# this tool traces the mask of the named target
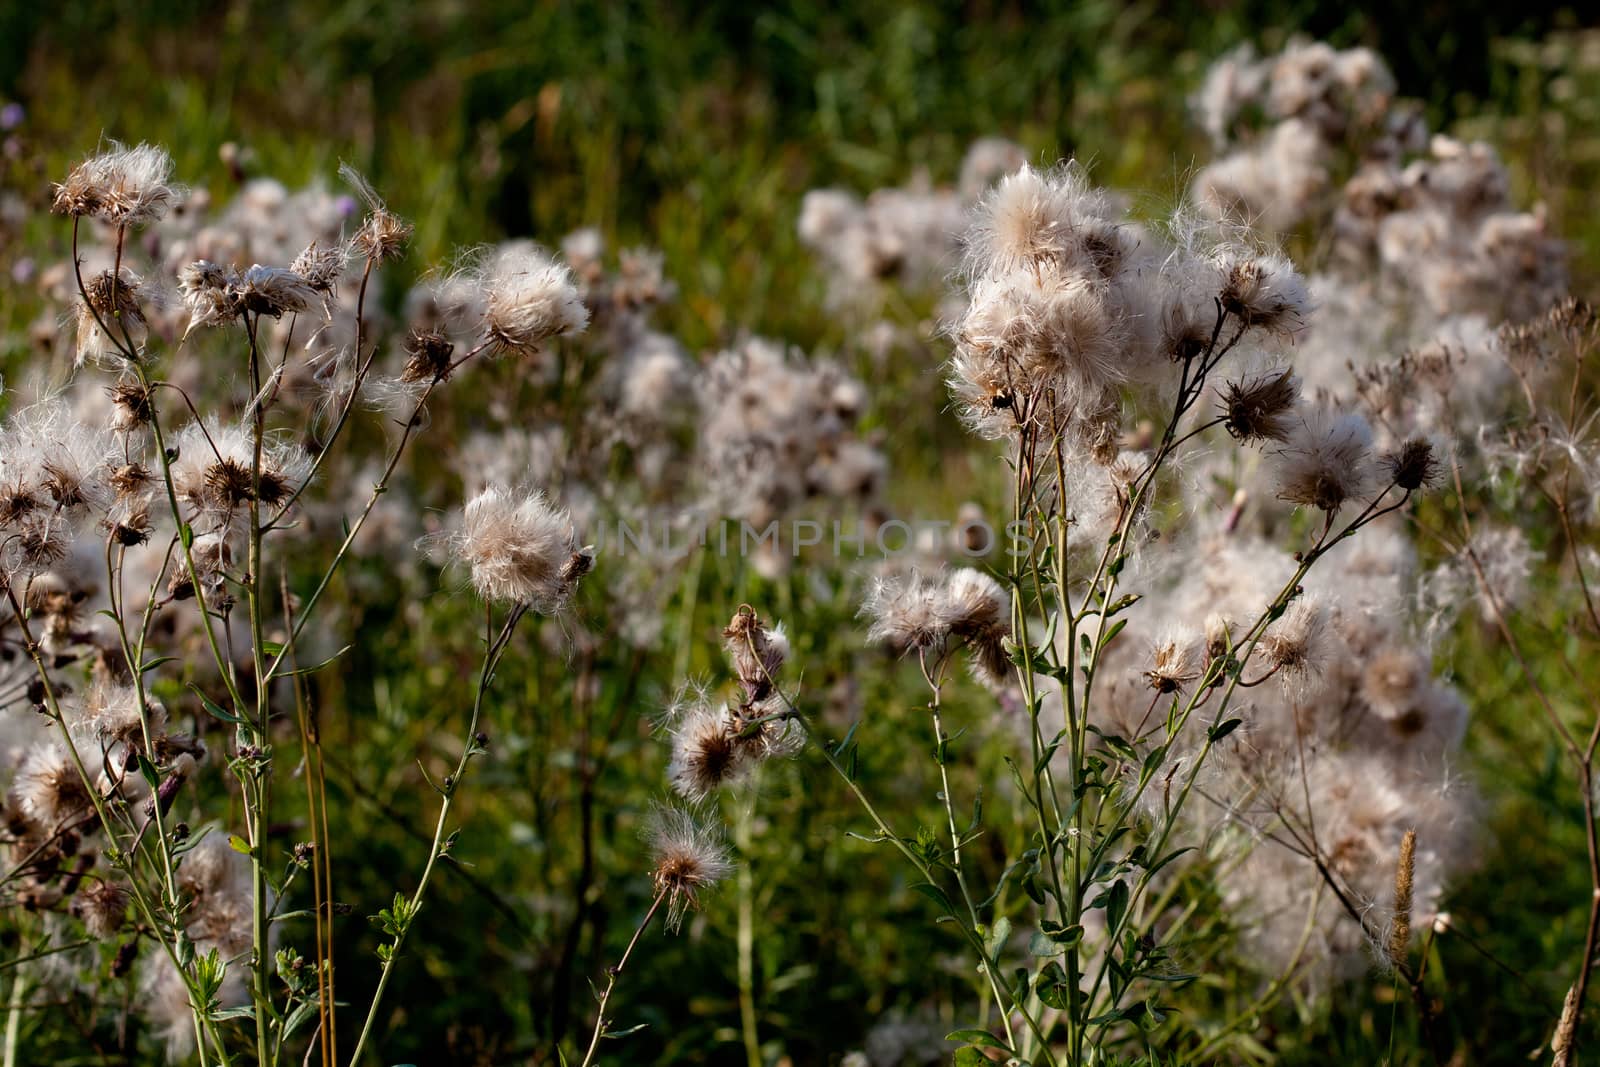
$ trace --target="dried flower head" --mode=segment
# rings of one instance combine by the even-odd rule
[[[679,927],[686,912],[699,906],[700,895],[732,872],[732,862],[719,830],[698,822],[690,812],[677,808],[657,807],[646,823],[645,834],[653,865],[652,878],[656,891],[667,903],[667,926],[674,931]]]
[[[788,656],[789,642],[781,626],[768,630],[753,609],[744,604],[724,630],[725,646],[739,683],[744,690],[747,704],[764,700],[772,692],[773,680]]]
[[[407,358],[401,376],[402,381],[409,383],[428,383],[446,380],[450,372],[454,345],[444,333],[436,331],[412,329],[405,338],[403,349]]]
[[[1288,259],[1277,252],[1246,258],[1225,258],[1219,265],[1223,281],[1219,297],[1224,309],[1244,325],[1290,336],[1304,329],[1313,307],[1305,282]]]
[[[339,171],[341,177],[355,188],[368,207],[368,212],[350,243],[356,254],[376,264],[399,256],[412,232],[411,225],[390,211],[368,181],[348,164],[342,164]]]
[[[125,924],[127,909],[130,899],[128,891],[118,884],[103,880],[96,880],[83,887],[74,897],[72,911],[84,924],[88,932],[96,938],[108,939],[117,935]]]
[[[147,321],[140,305],[141,293],[144,288],[140,279],[125,268],[117,278],[108,269],[84,282],[85,300],[80,301],[77,314],[77,361],[79,365],[103,355],[110,349],[121,351],[123,345],[137,346],[142,340]]]
[[[1424,489],[1432,485],[1439,475],[1439,463],[1434,454],[1433,444],[1424,438],[1409,438],[1399,448],[1383,456],[1383,464],[1390,481],[1403,490],[1414,491]]]
[[[186,265],[179,273],[180,295],[190,314],[189,330],[203,326],[225,325],[240,313],[241,307],[239,292],[240,278],[233,268],[205,260],[199,260]]]
[[[1319,410],[1305,417],[1275,454],[1277,460],[1279,498],[1292,503],[1316,508],[1331,514],[1349,500],[1358,499],[1367,493],[1372,481],[1372,437],[1370,428],[1364,419],[1354,414],[1336,415]]]
[[[499,351],[530,355],[538,354],[551,338],[579,333],[587,326],[589,315],[569,269],[531,247],[512,246],[496,252],[482,268],[481,279],[484,296],[484,328],[486,337]]]
[[[66,179],[55,187],[54,211],[74,217],[96,217],[118,226],[132,226],[159,219],[164,216],[172,201],[182,193],[181,187],[172,184],[172,160],[165,150],[144,143],[127,149],[113,141],[111,150],[84,161],[71,171]]]
[[[245,271],[238,281],[235,290],[238,305],[243,311],[280,317],[286,313],[297,313],[306,310],[316,298],[317,292],[307,279],[292,270],[255,264]]]
[[[738,727],[725,708],[707,699],[704,693],[693,693],[685,705],[670,710],[672,754],[668,769],[668,779],[676,791],[691,801],[699,801],[721,789],[737,782],[750,767],[750,751],[735,738]]]
[[[518,495],[498,486],[487,487],[464,508],[462,528],[449,543],[455,557],[470,567],[474,587],[485,600],[529,605],[542,614],[553,614],[566,604],[593,562],[589,551],[579,546],[573,524],[567,513],[552,506],[540,492]]]
[[[1158,642],[1151,651],[1150,666],[1143,675],[1150,688],[1160,694],[1172,694],[1180,692],[1201,676],[1202,672],[1193,642],[1179,637],[1168,637]]]
[[[154,412],[153,398],[149,389],[134,380],[124,380],[109,390],[113,406],[111,428],[119,433],[129,433],[148,425],[152,420]]]
[[[289,270],[303,279],[311,290],[326,297],[331,296],[347,263],[347,250],[343,245],[335,244],[324,246],[313,240],[295,259],[290,265]]]
[[[1291,426],[1289,415],[1299,398],[1299,382],[1291,370],[1285,369],[1279,372],[1263,374],[1253,378],[1230,382],[1225,385],[1221,410],[1225,419],[1224,426],[1234,438],[1247,444],[1269,440],[1282,442],[1288,438]]]
[[[1259,641],[1258,650],[1273,670],[1282,677],[1285,688],[1293,691],[1303,688],[1310,679],[1320,672],[1327,656],[1327,618],[1322,605],[1314,600],[1300,599],[1269,627]]]

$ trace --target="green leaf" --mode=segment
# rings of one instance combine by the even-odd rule
[[[1105,610],[1104,615],[1108,618],[1118,614],[1142,599],[1142,594],[1127,594],[1111,605]],[[1108,637],[1102,640],[1102,644],[1109,640]]]
[[[208,697],[192,682],[189,687],[200,699],[206,711],[214,717],[222,721],[239,725],[246,724],[244,719],[225,710]]]
[[[1151,875],[1152,875],[1182,855],[1189,851],[1194,851],[1193,846],[1187,846],[1178,849],[1157,860],[1147,868]]]
[[[177,661],[178,657],[172,656],[163,656],[146,662],[140,669],[140,674],[146,674],[167,663]]]
[[[1234,718],[1225,721],[1212,728],[1208,734],[1210,741],[1214,744],[1229,735],[1242,724],[1242,719]]]
[[[1060,1010],[1066,1010],[1069,1006],[1068,986],[1066,974],[1059,964],[1051,962],[1041,970],[1034,984],[1036,993],[1043,1005]]]
[[[1012,925],[1009,919],[1001,916],[994,924],[986,945],[987,950],[991,958],[997,958],[1001,949],[1011,933]]]
[[[964,1042],[972,1045],[1003,1050],[1007,1052],[1012,1050],[987,1030],[972,1028],[955,1030],[946,1036],[945,1040],[952,1042]]]
[[[284,676],[297,676],[313,674],[332,664],[351,649],[354,645],[347,645],[319,663],[312,666],[297,668],[291,671],[283,672]]]
[[[1066,951],[1066,946],[1057,943],[1044,932],[1040,931],[1035,933],[1030,937],[1029,948],[1030,954],[1036,957],[1046,958],[1059,955]]]
[[[930,883],[923,882],[914,884],[910,887],[949,912],[955,912],[953,906],[947,894],[937,886]]]
[[[225,1021],[234,1019],[253,1018],[255,1009],[246,1005],[209,1013],[209,1018],[214,1021]]]
[[[1098,649],[1102,650],[1108,646],[1127,625],[1128,619],[1119,619],[1109,625],[1101,636],[1097,644]]]
[[[1041,933],[1051,941],[1064,947],[1070,947],[1081,942],[1084,935],[1084,929],[1082,925],[1076,924],[1066,926],[1051,920],[1044,920],[1041,926]]]
[[[1110,887],[1106,908],[1107,918],[1107,930],[1114,931],[1120,929],[1120,925],[1128,907],[1129,899],[1129,889],[1127,883],[1119,880]]]

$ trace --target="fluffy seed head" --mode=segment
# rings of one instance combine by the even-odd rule
[[[533,248],[509,247],[492,256],[483,271],[485,334],[498,351],[535,356],[551,338],[579,333],[587,326],[589,314],[569,269]]]
[[[1010,671],[1010,662],[1005,643],[1011,632],[1010,615],[1011,602],[1009,593],[989,575],[972,568],[961,568],[951,573],[946,586],[944,610],[952,636],[965,642],[975,673],[986,682],[998,685]]]
[[[1385,455],[1383,464],[1390,481],[1401,489],[1415,491],[1430,487],[1439,475],[1439,463],[1435,456],[1432,444],[1424,438],[1412,438],[1407,440],[1396,450]]]
[[[243,273],[236,287],[237,304],[245,311],[281,317],[284,313],[297,313],[306,310],[316,298],[317,292],[308,280],[292,270],[255,264]]]
[[[702,698],[674,712],[671,729],[672,755],[668,770],[668,779],[679,794],[692,801],[702,800],[722,788],[736,783],[749,768],[748,751],[735,736],[737,726],[723,707]]]
[[[95,217],[117,226],[132,226],[159,219],[164,216],[174,198],[182,194],[182,188],[172,184],[172,159],[164,150],[144,143],[128,149],[112,141],[112,149],[80,163],[56,189],[53,205],[55,212],[75,217]]]
[[[1224,426],[1234,438],[1246,443],[1287,440],[1291,426],[1289,415],[1299,397],[1299,381],[1289,369],[1225,384],[1221,409],[1225,419]]]
[[[116,883],[100,880],[88,884],[76,894],[73,903],[73,913],[78,916],[92,936],[102,939],[108,939],[117,935],[124,925],[130,897],[126,889]]]
[[[205,260],[198,260],[187,265],[179,273],[180,295],[190,314],[189,331],[197,327],[222,325],[232,320],[241,310],[238,288],[241,280],[233,268]]]
[[[1244,325],[1284,335],[1293,335],[1304,329],[1313,307],[1305,282],[1288,259],[1280,254],[1271,253],[1249,258],[1225,258],[1219,265],[1223,281],[1219,297],[1226,311]]]
[[[1321,605],[1315,601],[1302,599],[1295,602],[1262,636],[1258,648],[1272,668],[1283,677],[1285,687],[1291,690],[1302,687],[1310,678],[1319,673],[1326,658],[1326,615]]]
[[[1279,498],[1291,503],[1315,508],[1331,514],[1349,500],[1361,498],[1368,490],[1372,480],[1372,437],[1370,428],[1364,419],[1354,414],[1336,415],[1318,410],[1304,418],[1277,452]]]
[[[1179,692],[1201,676],[1202,671],[1196,657],[1194,643],[1177,637],[1168,637],[1158,642],[1152,650],[1149,669],[1143,675],[1150,688],[1158,693],[1171,694]]]
[[[542,493],[519,495],[498,486],[489,486],[464,507],[462,529],[450,543],[455,557],[470,567],[474,587],[485,600],[528,605],[543,614],[553,614],[565,605],[593,560],[588,551],[579,547],[570,517],[550,504]]]
[[[654,810],[646,825],[645,836],[653,864],[652,877],[657,893],[665,896],[668,907],[667,926],[676,931],[688,910],[698,907],[701,894],[732,872],[732,862],[720,832],[709,825],[699,823],[690,812],[677,808],[658,807]]]
[[[354,187],[367,205],[368,213],[351,241],[351,246],[356,254],[376,264],[399,256],[412,232],[411,225],[390,211],[368,181],[348,164],[340,166],[340,176]]]
[[[91,811],[92,801],[89,791],[66,749],[54,741],[34,746],[18,771],[12,787],[15,808],[39,826],[53,829],[72,819],[81,817]]]

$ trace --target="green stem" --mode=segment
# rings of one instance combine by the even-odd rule
[[[478,682],[466,734],[465,746],[454,773],[441,787],[443,797],[428,857],[417,887],[409,901],[409,919],[396,936],[390,953],[381,970],[379,980],[361,1031],[348,1063],[353,1067],[360,1062],[361,1055],[372,1033],[383,998],[402,948],[420,910],[426,890],[438,861],[446,850],[446,829],[455,794],[462,784],[463,776],[471,759],[479,750],[476,740],[477,728],[486,695],[495,671],[515,628],[527,609],[519,605],[512,610],[499,634],[489,645]]]

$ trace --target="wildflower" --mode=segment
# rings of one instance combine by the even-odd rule
[[[454,556],[470,567],[474,588],[486,600],[529,605],[542,614],[554,614],[570,599],[578,582],[593,565],[589,549],[579,547],[570,516],[550,505],[542,493],[527,494],[518,499],[512,492],[492,485],[473,498],[464,509],[462,530],[450,541]]]
[[[486,336],[498,350],[528,355],[537,354],[550,338],[579,333],[587,326],[589,315],[569,270],[533,248],[508,247],[495,254],[484,267],[481,280],[484,292],[484,327]]]
[[[773,679],[787,657],[790,644],[781,626],[768,630],[754,611],[747,606],[742,606],[724,630],[725,645],[739,682],[745,691],[746,703],[755,703],[765,699],[772,691]]]
[[[339,175],[352,185],[367,205],[368,213],[351,241],[352,249],[374,264],[398,257],[412,231],[411,225],[390,211],[368,181],[348,164],[340,166]]]
[[[127,149],[112,141],[112,150],[79,163],[62,183],[55,186],[54,211],[74,217],[96,217],[118,226],[130,226],[160,219],[183,190],[171,183],[172,159],[164,150],[145,143]]]
[[[1349,500],[1361,497],[1368,491],[1372,478],[1371,431],[1364,419],[1353,414],[1335,416],[1320,410],[1304,418],[1277,452],[1279,498],[1291,503],[1317,508],[1331,515]]]
[[[676,931],[687,911],[698,907],[700,895],[732,872],[732,862],[719,831],[708,825],[698,823],[690,812],[681,809],[657,807],[646,824],[645,835],[653,864],[652,879],[657,893],[668,904],[667,927]]]
[[[1299,397],[1299,381],[1290,370],[1264,374],[1255,378],[1226,383],[1221,411],[1225,419],[1224,426],[1235,439],[1248,443],[1271,440],[1281,442],[1287,440],[1290,431],[1289,414]]]

